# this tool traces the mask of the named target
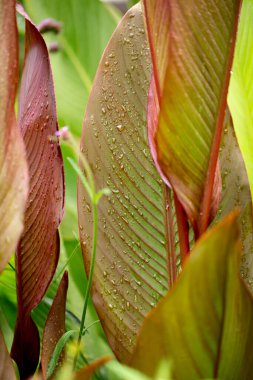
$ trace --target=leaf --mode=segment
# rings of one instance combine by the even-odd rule
[[[172,380],[171,373],[171,367],[170,363],[166,362],[161,362],[161,364],[159,367],[155,377],[152,377],[152,379],[141,372],[137,371],[137,370],[122,364],[121,364],[115,360],[110,362],[106,365],[106,369],[108,370],[108,378],[115,380],[130,380],[128,379],[135,380]]]
[[[242,276],[252,289],[253,281],[253,264],[252,260],[253,248],[253,225],[252,200],[247,173],[241,152],[235,134],[230,114],[228,112],[225,119],[223,135],[221,144],[219,157],[222,176],[222,197],[218,214],[214,222],[216,222],[224,217],[230,212],[238,206],[240,209],[240,216],[238,220],[240,229],[242,245],[241,272]]]
[[[59,51],[50,55],[55,87],[59,125],[68,125],[72,133],[80,138],[85,106],[96,70],[103,51],[112,33],[116,27],[120,17],[111,12],[111,7],[106,7],[100,0],[70,0],[66,1],[58,0],[45,0],[41,1],[33,0],[24,0],[27,11],[35,22],[39,24],[43,19],[50,18],[54,18],[62,24],[61,33],[52,36],[44,35],[48,43],[57,42],[59,45]],[[65,160],[70,154],[68,147],[63,147],[62,152],[63,152],[66,181],[66,205],[65,216],[62,223],[64,238],[71,239],[78,234],[77,214],[76,205],[76,175],[69,163]]]
[[[42,347],[41,362],[42,372],[45,379],[50,379],[55,371],[56,367],[60,365],[63,361],[65,355],[61,355],[61,350],[58,356],[54,361],[54,365],[50,372],[48,367],[58,341],[62,337],[65,332],[65,324],[66,302],[67,293],[68,285],[68,273],[69,272],[65,271],[55,296],[47,318],[43,334],[42,343]]]
[[[224,379],[249,379],[252,373],[253,361],[252,343],[253,339],[253,306],[252,297],[240,277],[239,273],[241,248],[239,238],[239,231],[235,218],[235,214],[230,214],[227,218],[205,234],[196,245],[178,281],[174,287],[148,316],[144,323],[131,364],[136,368],[151,376],[162,358],[172,360],[173,379],[195,379],[205,377]]]
[[[113,359],[113,357],[109,356],[105,356],[103,357],[102,357],[89,364],[75,373],[73,377],[73,380],[90,380],[97,369],[98,369],[105,364]]]
[[[25,143],[30,177],[30,188],[25,216],[25,226],[16,254],[16,265],[18,304],[18,312],[16,328],[11,354],[18,365],[20,371],[21,379],[25,378],[34,373],[38,363],[39,355],[39,338],[38,331],[30,316],[31,311],[40,302],[46,291],[54,274],[57,265],[59,254],[59,238],[57,229],[63,215],[64,193],[64,183],[62,159],[59,144],[51,139],[57,129],[57,120],[52,76],[47,49],[43,39],[36,28],[19,7],[20,11],[26,19],[26,51],[20,92],[18,124]]]
[[[252,154],[253,132],[253,85],[252,81],[253,71],[253,42],[252,38],[253,28],[252,20],[253,14],[253,4],[251,0],[244,0],[241,13],[237,40],[235,52],[235,56],[233,65],[228,97],[228,102],[233,121],[236,134],[238,141],[245,162],[250,184],[251,192],[253,195],[253,165]]]
[[[148,113],[158,108],[151,103],[156,103],[160,106],[159,115],[152,120],[152,114],[148,119],[150,132],[149,136],[152,154],[168,185],[172,186],[185,210],[196,232],[200,228],[200,233],[204,232],[209,222],[215,176],[220,142],[226,107],[226,100],[240,5],[240,0],[223,0],[218,3],[202,0],[187,2],[183,1],[151,0],[144,0],[152,57],[154,64],[154,78],[155,86],[151,87],[149,98]],[[165,26],[159,20],[169,20],[169,31],[166,35],[167,41],[159,34],[165,32]],[[159,75],[160,65],[162,74]],[[168,13],[165,17],[164,12]]]
[[[48,358],[48,362],[46,366],[45,367],[46,372],[45,373],[44,378],[48,379],[51,377],[55,370],[58,361],[60,356],[61,356],[62,351],[70,338],[74,335],[77,335],[78,331],[79,330],[69,330],[62,335],[57,342],[53,350]]]
[[[168,234],[167,205],[168,199],[149,152],[147,137],[145,112],[150,75],[150,57],[144,27],[140,4],[126,14],[112,37],[101,61],[87,107],[84,124],[81,148],[92,168],[97,190],[106,187],[111,190],[111,196],[102,198],[98,206],[98,215],[99,223],[97,255],[93,283],[93,301],[110,344],[116,355],[123,361],[129,359],[133,350],[137,333],[145,316],[168,289]],[[79,182],[78,193],[78,201],[81,244],[86,269],[90,268],[90,260],[92,240],[92,225],[91,206],[86,192]]]
[[[80,128],[82,121],[84,110],[84,105],[92,85],[92,81],[100,58],[104,48],[119,19],[116,22],[102,3],[97,0],[72,0],[64,2],[57,0],[53,1],[47,0],[38,3],[36,0],[25,1],[27,11],[38,25],[42,20],[50,17],[56,20],[62,24],[62,32],[58,36],[54,36],[54,40],[60,44],[60,51],[51,56],[51,60],[56,90],[57,106],[59,117],[59,122],[68,125],[73,128],[77,135],[80,135]],[[97,28],[98,19],[100,27]],[[62,81],[63,76],[66,79]]]
[[[17,127],[14,108],[18,79],[18,50],[17,29],[15,11],[15,1],[11,0],[7,2],[4,0],[0,0],[0,84],[0,97],[1,101],[0,120],[0,201],[1,205],[0,210],[0,272],[3,270],[14,251],[23,228],[23,221],[26,201],[28,190],[28,175],[24,145]]]
[[[0,380],[7,380],[5,379],[12,380],[16,380],[15,370],[14,369],[12,361],[6,347],[2,333],[0,332]]]

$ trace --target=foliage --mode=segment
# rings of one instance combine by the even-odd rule
[[[253,5],[252,0],[195,1],[155,0],[128,1],[129,11],[123,16],[112,5],[96,0],[38,1],[24,0],[15,13],[15,0],[0,0],[0,93],[1,105],[0,196],[1,200],[0,267],[0,379],[17,378],[11,357],[15,360],[20,379],[80,379],[129,380],[218,378],[227,379],[252,379],[252,262],[253,246],[251,148],[252,136],[252,53],[251,44]],[[18,61],[18,32],[20,48],[25,45],[25,54],[21,53]],[[17,98],[18,70],[22,75]],[[14,106],[19,109],[16,123]],[[82,131],[81,126],[86,102],[86,108]],[[15,263],[11,256],[15,249]]]

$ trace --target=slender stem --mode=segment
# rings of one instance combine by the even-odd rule
[[[190,248],[189,245],[189,229],[186,214],[180,202],[179,201],[177,196],[175,192],[174,193],[174,198],[175,208],[177,220],[179,239],[180,248],[181,266],[185,261],[185,260],[189,253]]]
[[[8,263],[8,264],[13,271],[16,272],[16,270],[14,266],[9,262]]]
[[[87,176],[88,182],[94,194],[95,192],[95,184],[93,176],[92,171],[88,162],[84,154],[80,154],[79,157],[79,158]],[[76,141],[72,135],[71,134],[69,140],[70,146],[71,146],[73,151],[77,156],[78,159],[78,155],[77,152],[79,152],[79,146]]]
[[[87,309],[90,292],[91,288],[93,275],[94,271],[96,254],[97,243],[98,231],[98,212],[97,203],[93,201],[92,205],[93,215],[93,240],[92,251],[90,267],[86,289],[84,302],[81,322],[80,326],[78,339],[77,344],[76,352],[73,363],[73,370],[75,370],[78,357],[80,348],[81,340],[83,334],[84,328]]]
[[[163,187],[164,209],[165,234],[165,243],[167,255],[168,267],[168,286],[170,290],[176,280],[177,275],[176,260],[175,244],[174,227],[172,211],[172,206],[171,191],[165,183]]]

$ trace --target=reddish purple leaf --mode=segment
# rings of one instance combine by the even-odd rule
[[[66,300],[68,285],[68,274],[66,271],[63,276],[55,296],[47,318],[43,334],[42,343],[42,351],[41,360],[42,372],[45,379],[46,379],[47,368],[56,345],[58,341],[65,332],[65,320],[66,304]],[[62,353],[57,364],[59,366],[62,361],[63,361],[64,357],[63,353]]]
[[[18,306],[18,314],[15,335],[11,353],[18,365],[22,379],[26,378],[34,372],[37,366],[39,357],[39,337],[37,329],[30,316],[31,310],[38,305],[45,293],[55,272],[59,255],[59,244],[58,227],[63,215],[64,201],[64,186],[63,163],[59,144],[50,138],[58,130],[53,82],[47,47],[38,30],[19,7],[19,10],[26,20],[26,48],[24,66],[20,92],[18,122],[26,147],[30,178],[30,189],[25,216],[25,227],[16,254],[16,263]]]
[[[18,49],[15,4],[15,0],[0,0],[0,102],[1,106],[0,111],[0,272],[2,271],[14,251],[23,228],[23,220],[28,189],[28,176],[24,145],[17,127],[14,107],[18,78]]]
[[[12,361],[6,347],[1,331],[0,332],[0,380],[16,380],[15,370],[14,369]]]

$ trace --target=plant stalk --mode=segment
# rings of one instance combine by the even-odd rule
[[[81,321],[78,338],[76,352],[73,363],[73,371],[75,370],[80,348],[81,343],[81,339],[83,335],[86,315],[89,297],[91,288],[94,270],[95,266],[96,250],[97,246],[98,228],[98,213],[97,202],[93,201],[92,203],[93,221],[93,241],[90,268],[86,290],[83,308]]]
[[[189,243],[189,229],[186,214],[175,192],[174,193],[174,201],[176,214],[178,230],[180,249],[181,266],[182,265],[183,265],[187,256],[188,256],[190,250]]]

